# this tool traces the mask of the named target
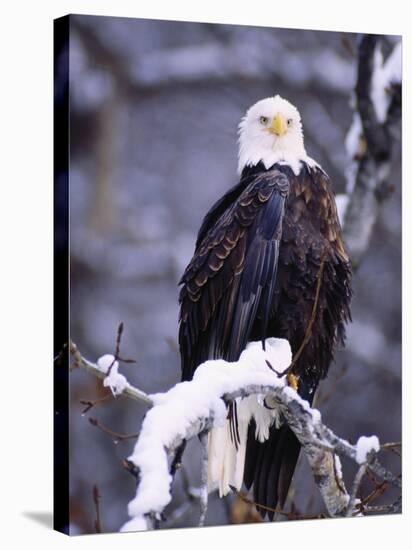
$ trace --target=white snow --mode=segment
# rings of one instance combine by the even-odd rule
[[[277,371],[282,371],[288,367],[291,361],[291,352],[289,344],[286,340],[271,338],[266,340],[266,351],[263,350],[261,342],[253,342],[249,344],[237,362],[229,363],[223,360],[207,361],[198,367],[192,381],[179,383],[166,393],[151,395],[155,406],[148,411],[142,425],[139,437],[132,454],[129,458],[140,470],[140,481],[136,496],[128,505],[128,514],[139,523],[147,512],[161,512],[171,499],[170,491],[171,477],[169,473],[168,459],[166,451],[176,440],[182,439],[200,418],[212,418],[215,426],[224,426],[227,413],[225,404],[220,397],[224,395],[252,385],[268,385],[282,387],[286,384],[285,378],[280,378],[266,364],[267,359]],[[131,526],[129,521],[124,527]]]
[[[120,532],[128,532],[143,531],[148,530],[149,527],[146,518],[143,516],[137,516],[128,521],[121,527]]]
[[[112,371],[111,369],[110,375],[105,378],[103,383],[105,387],[109,387],[115,397],[121,394],[125,390],[128,385],[127,379],[124,376],[117,372],[118,366],[117,361],[113,366]]]
[[[356,446],[356,460],[358,464],[362,464],[366,462],[368,457],[368,454],[372,451],[378,452],[380,448],[380,444],[377,436],[373,435],[374,436],[361,436],[358,440]]]
[[[118,372],[119,365],[118,361],[116,361],[114,355],[106,354],[98,359],[97,365],[106,375],[110,367],[110,372],[108,376],[104,379],[103,384],[105,387],[109,387],[115,397],[123,392],[128,385],[127,379],[123,375]]]
[[[108,371],[110,367],[114,362],[115,361],[115,357],[113,355],[108,354],[101,356],[97,361],[97,365],[101,370],[103,373],[107,374]]]

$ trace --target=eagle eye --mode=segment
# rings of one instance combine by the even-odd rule
[[[268,117],[262,116],[261,116],[259,120],[261,121],[259,122],[263,125],[266,125],[268,122]]]
[[[290,119],[287,119],[287,126],[290,127],[291,127],[293,123],[293,119],[292,118],[288,118]]]

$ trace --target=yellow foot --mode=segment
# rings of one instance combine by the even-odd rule
[[[290,387],[292,387],[296,392],[298,389],[298,379],[294,374],[290,373],[287,376],[287,380]]]

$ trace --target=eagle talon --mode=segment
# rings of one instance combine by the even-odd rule
[[[263,401],[263,405],[266,409],[271,410],[273,410],[277,407],[275,406],[270,406],[267,402],[266,397]]]
[[[288,385],[294,389],[296,391],[298,391],[298,378],[292,373],[288,373],[287,375],[287,379]]]
[[[277,374],[278,378],[284,376],[284,372],[281,372],[275,369],[267,359],[266,358],[266,363],[269,368],[274,372]]]

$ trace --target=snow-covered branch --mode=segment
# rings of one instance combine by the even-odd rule
[[[142,402],[149,406],[153,405],[152,398],[144,392],[131,385],[124,376],[118,373],[118,363],[113,355],[106,355],[101,357],[96,364],[91,362],[82,356],[78,350],[75,342],[70,342],[70,352],[74,359],[73,368],[82,368],[104,381],[104,385],[110,388],[114,396],[122,394],[134,400]]]
[[[380,465],[375,458],[379,448],[379,442],[376,436],[360,438],[355,446],[333,433],[322,421],[320,412],[310,407],[287,382],[287,377],[277,374],[285,371],[292,361],[289,343],[285,340],[270,338],[266,340],[266,352],[259,341],[250,343],[237,362],[230,363],[223,360],[207,361],[198,367],[192,381],[177,384],[165,393],[154,394],[149,396],[130,385],[124,377],[118,373],[115,357],[106,355],[99,359],[96,365],[84,359],[73,343],[71,349],[76,365],[103,379],[104,385],[110,387],[115,395],[123,394],[152,406],[144,418],[136,445],[129,459],[138,474],[139,481],[135,498],[129,503],[128,510],[131,519],[122,527],[122,531],[147,530],[158,524],[164,509],[172,500],[171,487],[173,479],[171,464],[182,443],[198,435],[202,446],[201,488],[198,495],[201,507],[200,524],[203,524],[207,508],[208,478],[208,432],[213,428],[225,425],[227,418],[227,407],[230,402],[255,396],[260,404],[265,400],[274,411],[272,421],[279,418],[288,423],[300,442],[313,472],[314,478],[330,516],[340,516],[354,513],[358,486],[364,473],[368,469],[381,479],[400,487],[400,480]],[[348,457],[361,466],[350,495],[345,488],[339,455]]]
[[[383,60],[379,36],[373,35],[364,35],[359,41],[357,82],[355,88],[353,121],[346,138],[346,148],[351,164],[347,172],[347,183],[346,194],[337,197],[338,207],[346,244],[348,248],[352,263],[356,266],[367,249],[379,209],[379,204],[389,193],[391,187],[388,183],[391,167],[391,159],[393,146],[400,133],[401,115],[401,42],[397,42],[387,60]]]

